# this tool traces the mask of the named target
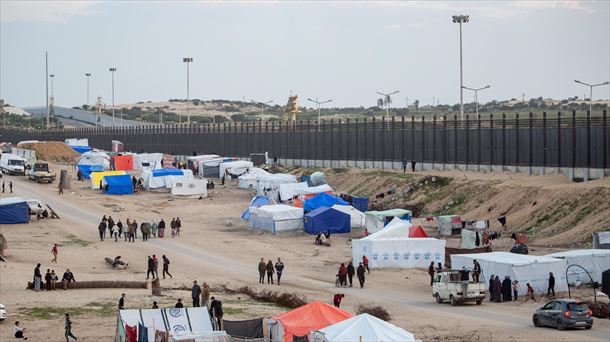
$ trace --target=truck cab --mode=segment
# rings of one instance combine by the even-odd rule
[[[466,293],[463,292],[463,285],[460,279],[460,271],[447,271],[438,273],[434,278],[432,295],[439,304],[445,301],[449,301],[452,306],[466,302],[474,302],[479,306],[485,298],[486,294],[486,284],[479,282],[475,282],[469,279],[466,288]]]
[[[34,163],[28,172],[28,177],[30,180],[34,180],[39,183],[44,182],[52,183],[56,178],[56,174],[49,171],[49,167],[48,163],[39,161],[39,162]]]
[[[17,155],[8,153],[3,153],[0,157],[0,168],[4,173],[14,175],[25,175],[25,159]]]

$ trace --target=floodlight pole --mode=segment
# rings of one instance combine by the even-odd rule
[[[391,100],[390,96],[399,93],[399,90],[397,90],[391,93],[387,94],[385,94],[380,92],[376,92],[376,93],[385,97],[386,113],[386,115],[388,130],[390,129],[389,110],[389,103]]]
[[[114,86],[114,72],[116,72],[116,67],[112,67],[108,69],[111,73],[112,77],[112,115],[113,121],[112,119],[113,125],[114,126],[116,126],[115,119],[115,111]]]
[[[490,88],[490,85],[486,85],[486,86],[479,88],[471,88],[464,86],[461,88],[466,89],[473,91],[474,91],[475,95],[474,94],[476,112],[477,118],[479,113],[478,110],[478,91]]]
[[[266,102],[260,102],[261,104],[261,115],[260,117],[261,125],[264,119],[264,105],[266,105],[274,102],[272,101],[274,100],[270,100]],[[258,101],[252,100],[251,101],[255,103]]]
[[[186,57],[182,59],[185,64],[186,62],[187,76],[186,82],[187,94],[187,124],[191,125],[190,124],[190,93],[189,64],[194,61],[192,57]]]
[[[90,110],[89,103],[90,103],[89,90],[89,85],[91,73],[86,73],[85,75],[87,79],[87,101],[86,99],[87,108],[88,112]]]
[[[607,81],[602,83],[596,84],[588,84],[584,82],[578,81],[580,80],[575,80],[575,82],[589,87],[590,89],[589,109],[589,113],[592,114],[592,91],[594,87],[606,85],[610,84],[610,82]]]
[[[459,23],[459,32],[460,36],[459,40],[460,46],[460,108],[461,120],[465,119],[464,118],[463,97],[463,70],[462,47],[462,23],[466,23],[469,22],[469,15],[453,15],[452,18],[453,23]]]
[[[334,100],[330,99],[325,101],[318,101],[318,100],[317,96],[315,100],[308,98],[308,101],[310,101],[317,104],[318,116],[318,130],[320,129],[321,119],[321,104],[332,102]]]

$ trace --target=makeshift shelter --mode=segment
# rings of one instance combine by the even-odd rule
[[[374,233],[383,229],[386,224],[396,217],[401,218],[407,221],[411,221],[412,214],[411,211],[404,209],[389,209],[391,210],[379,211],[369,211],[365,212],[365,225],[369,232],[370,233]]]
[[[290,311],[274,316],[268,320],[267,338],[273,342],[284,341],[292,341],[296,338],[303,337],[306,339],[310,332],[324,328],[328,326],[345,320],[353,316],[351,313],[319,301],[315,301]]]
[[[574,250],[547,254],[546,257],[558,258],[566,260],[567,266],[574,265],[578,265],[585,269],[589,274],[594,282],[601,282],[602,278],[602,272],[606,270],[610,269],[610,250],[606,249],[583,249],[581,250]],[[568,284],[590,283],[590,280],[585,271],[579,267],[570,267],[568,271]]]
[[[296,196],[300,196],[305,190],[309,188],[307,182],[300,182],[298,183],[289,183],[279,184],[279,200],[283,202],[290,200]]]
[[[411,226],[409,229],[409,237],[412,238],[427,238],[428,236],[425,232],[421,226]]]
[[[338,196],[330,195],[324,192],[323,192],[314,196],[309,199],[305,200],[304,205],[304,210],[307,212],[314,210],[323,206],[326,207],[331,207],[336,204],[343,205],[347,205],[349,204]]]
[[[266,197],[273,200],[279,200],[279,190],[280,184],[292,183],[296,183],[296,176],[289,174],[270,174],[268,175],[263,175],[257,176],[257,195]]]
[[[125,174],[121,175],[108,175],[103,177],[102,182],[102,187],[107,194],[123,195],[128,194],[133,194],[134,191],[132,181],[130,175]]]
[[[555,291],[560,292],[567,291],[567,285],[565,275],[567,264],[565,260],[543,256],[538,256],[526,255],[504,252],[492,252],[490,253],[466,254],[457,254],[451,255],[451,267],[455,270],[460,270],[463,266],[472,270],[474,258],[480,263],[482,271],[481,279],[488,279],[492,275],[499,275],[502,280],[507,274],[513,280],[518,280],[519,293],[524,295],[527,291],[526,284],[530,283],[537,293],[546,293],[548,286],[549,272],[553,273],[556,280],[555,285]]]
[[[253,197],[248,207],[243,213],[241,217],[244,221],[249,221],[250,215],[250,209],[253,207],[259,207],[261,206],[270,204],[270,200],[265,197],[260,196],[257,196]]]
[[[65,139],[65,143],[70,146],[89,146],[89,143],[87,138],[81,138],[83,139],[75,138],[67,138],[69,139]]]
[[[107,153],[99,151],[90,151],[82,154],[76,163],[84,178],[89,179],[90,172],[97,172],[107,170],[110,168],[110,158]]]
[[[365,224],[365,218],[364,213],[353,207],[348,205],[342,205],[334,204],[332,208],[340,211],[350,215],[350,226],[353,230],[353,228],[363,228]]]
[[[461,232],[460,249],[471,249],[481,247],[483,246],[483,230],[478,230],[462,229]]]
[[[117,170],[130,171],[134,169],[134,166],[133,155],[114,155],[113,160],[114,170]]]
[[[439,228],[439,234],[442,236],[460,235],[462,228],[461,222],[461,217],[457,215],[445,215],[443,216],[437,216],[437,220]]]
[[[321,185],[315,186],[311,186],[300,190],[299,193],[303,198],[308,199],[315,196],[316,195],[321,193],[325,193],[331,195],[333,194],[334,190],[327,184],[323,184]]]
[[[77,152],[81,154],[91,151],[92,151],[92,148],[89,146],[78,146],[68,145]]]
[[[266,230],[275,235],[276,233],[284,231],[299,230],[303,229],[303,209],[279,204],[281,205],[267,205],[259,207],[250,207],[249,226],[252,228]]]
[[[361,261],[363,256],[367,256],[370,268],[427,268],[433,260],[435,263],[444,261],[444,257],[446,241],[432,238],[409,238],[411,223],[395,217],[384,229],[361,239],[352,239],[352,255],[355,262]]]
[[[77,165],[78,168],[82,175],[84,179],[89,179],[92,172],[100,172],[104,171],[104,166],[102,165]]]
[[[244,189],[255,188],[256,188],[257,184],[257,177],[259,176],[268,175],[270,174],[266,171],[260,168],[252,167],[249,172],[245,174],[238,177],[239,187]]]
[[[154,170],[163,168],[163,153],[140,153],[134,155],[133,159],[133,170]]]
[[[610,249],[610,231],[600,231],[602,232],[597,232],[592,234],[593,248],[596,249]]]
[[[224,162],[219,165],[219,172],[220,176],[224,175],[228,175],[232,178],[235,178],[241,176],[254,167],[253,163],[249,161],[241,160],[234,161]]]
[[[141,177],[144,183],[144,187],[149,190],[154,189],[161,189],[159,188],[171,189],[171,180],[170,176],[185,176],[184,180],[190,180],[194,179],[193,174],[191,170],[174,169],[156,169],[152,170],[146,170],[141,172]]]
[[[308,338],[310,342],[374,342],[385,341],[383,342],[396,341],[415,341],[414,335],[407,331],[392,324],[366,313],[352,317],[319,330],[311,332]]]
[[[28,223],[30,218],[29,212],[29,208],[27,202],[23,198],[19,197],[5,197],[0,199],[0,224],[11,224]]]
[[[223,176],[220,173],[220,166],[222,163],[235,161],[239,158],[229,157],[220,157],[216,158],[207,160],[202,160],[198,161],[198,171],[200,176],[205,177],[219,178]]]
[[[304,231],[310,234],[315,234],[328,232],[335,234],[349,233],[351,231],[350,226],[350,215],[338,210],[326,206],[322,206],[304,215]]]
[[[237,321],[223,320],[223,327],[226,333],[232,337],[244,339],[249,339],[264,338],[264,333],[263,329],[264,325],[264,321],[263,318],[258,318],[254,319]]]
[[[101,183],[102,179],[106,176],[125,175],[126,175],[126,171],[103,171],[101,172],[92,172],[90,175],[90,183],[91,189],[100,189],[101,187]]]
[[[170,176],[171,182],[171,197],[190,198],[194,198],[207,197],[207,180],[191,179],[187,179],[183,176]]]
[[[352,196],[352,206],[362,212],[368,211],[369,207],[369,201],[368,197],[358,197]]]
[[[165,335],[167,342],[169,337],[176,336],[181,336],[187,333],[210,332],[213,330],[207,308],[198,308],[145,309],[135,309],[119,310],[117,317],[117,329],[115,335],[115,342],[136,341],[156,341],[155,334]],[[137,339],[128,339],[133,337]],[[143,338],[136,338],[139,336]]]

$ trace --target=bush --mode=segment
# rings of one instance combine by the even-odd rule
[[[366,313],[383,320],[388,322],[391,318],[389,313],[382,307],[377,305],[371,304],[359,304],[356,309],[356,314],[358,315],[364,313]]]
[[[257,292],[253,289],[246,286],[236,289],[229,288],[225,285],[222,286],[222,291],[229,294],[245,294],[257,301],[272,303],[287,308],[297,308],[308,303],[307,297],[294,293],[290,293],[284,292],[280,293],[276,291],[264,290]]]
[[[245,120],[245,115],[243,114],[234,114],[230,117],[232,121],[240,122]]]

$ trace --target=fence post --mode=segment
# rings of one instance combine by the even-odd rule
[[[433,115],[432,136],[433,134],[432,147],[432,170],[436,169],[435,168],[436,156],[437,158],[436,151],[436,115]]]
[[[381,138],[384,139],[380,142],[381,144],[381,169],[385,169],[385,159],[386,161],[385,154],[386,150],[385,149],[385,138],[383,132],[385,126],[385,118],[386,117],[382,116],[381,127]],[[377,137],[377,130],[375,130],[375,137]],[[388,130],[389,132],[389,128],[388,126]],[[389,126],[389,121],[388,124]]]
[[[506,116],[504,112],[502,115],[502,170],[503,172],[506,164]]]
[[[470,133],[469,128],[470,130],[470,125],[469,114],[466,114],[465,120],[466,128],[465,126],[466,134],[466,155],[465,172],[466,170],[467,172],[470,161]]]
[[[446,165],[447,161],[447,114],[443,115],[443,128],[442,141],[443,161],[442,170],[445,170]]]
[[[478,115],[477,116],[477,163],[477,171],[480,171],[481,159],[481,145],[482,147],[481,140],[481,118],[480,114]]]
[[[520,141],[519,136],[520,138],[519,127],[519,115],[520,114],[516,113],[515,120],[516,140],[516,157],[515,168],[515,172],[518,172],[519,163],[520,159],[520,150],[519,152],[520,145]]]
[[[411,153],[412,163],[416,160],[415,155],[415,118],[413,114],[412,113],[411,122],[411,128],[410,126],[411,134]]]
[[[405,150],[405,116],[402,116],[401,119],[401,153],[402,159],[401,157],[401,162],[405,160],[406,159]]]
[[[603,129],[602,130],[602,138],[603,144],[602,151],[603,155],[602,160],[603,158],[602,168],[603,168],[602,172],[604,173],[606,168],[608,168],[608,162],[607,157],[608,153],[607,144],[608,129],[607,122],[607,110],[603,110],[602,125]]]
[[[543,136],[543,154],[542,173],[540,174],[544,175],[547,164],[547,113],[543,111],[543,130],[542,128]]]
[[[586,124],[587,136],[587,161],[586,180],[588,180],[589,174],[589,170],[591,167],[591,113],[588,109],[587,112]]]
[[[457,168],[458,162],[458,146],[457,127],[457,116],[458,115],[454,114],[454,158],[454,170],[458,169]]]
[[[394,169],[394,163],[396,160],[396,154],[395,143],[396,139],[395,134],[396,131],[395,126],[395,116],[392,116],[391,121],[391,129],[392,133],[391,135],[392,139],[390,145],[391,150],[392,152],[391,154],[390,169]],[[386,141],[384,137],[384,146]]]
[[[558,162],[557,169],[558,167],[557,172],[559,173],[561,169],[562,165],[562,156],[561,135],[561,113],[562,112],[558,111],[557,116],[557,164]]]
[[[358,118],[355,118],[355,139],[356,151],[354,161],[356,168],[358,165],[358,160],[360,157],[360,152],[359,154],[360,149],[359,138],[360,134],[359,133],[359,122]]]
[[[494,155],[494,143],[495,135],[494,128],[493,113],[490,113],[490,135],[489,133],[490,140],[489,167],[489,171],[492,171],[493,167]]]
[[[529,156],[529,173],[531,176],[533,165],[533,127],[532,129],[533,121],[533,114],[530,110],[529,115],[529,122],[528,120],[529,128]]]
[[[574,179],[574,173],[576,166],[576,112],[574,109],[572,112],[572,177],[570,178]]]
[[[426,116],[422,115],[421,120],[421,146],[421,163],[420,161],[421,166],[421,170],[424,171],[425,153],[425,131],[426,133],[425,126],[425,117]]]

